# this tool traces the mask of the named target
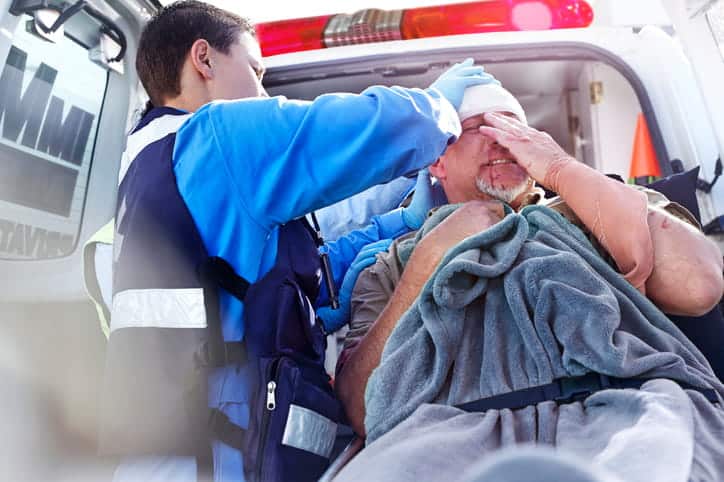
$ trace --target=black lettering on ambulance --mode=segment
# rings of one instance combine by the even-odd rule
[[[27,62],[27,53],[12,45],[0,78],[0,119],[4,121],[1,136],[6,139],[77,165],[81,165],[95,115],[73,105],[63,122],[62,115],[65,101],[51,94],[58,71],[42,62],[24,92],[22,88]],[[23,139],[18,139],[24,126]]]
[[[0,252],[20,256],[36,259],[53,258],[67,255],[72,252],[74,239],[72,235],[56,232],[3,219],[0,219]]]

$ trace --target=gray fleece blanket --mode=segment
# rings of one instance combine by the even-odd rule
[[[724,388],[714,375],[705,358],[660,310],[603,261],[583,233],[553,210],[534,205],[508,217],[486,231],[469,238],[448,252],[410,310],[402,317],[385,346],[380,364],[369,379],[365,398],[368,447],[340,475],[339,480],[497,480],[476,472],[475,462],[502,447],[529,443],[552,445],[592,466],[591,480],[671,481],[724,480],[724,411],[694,391],[684,391],[673,380],[715,389],[721,398]],[[655,378],[639,390],[607,390],[596,393],[584,401],[560,406],[551,401],[518,410],[490,410],[484,413],[464,413],[451,405],[546,383],[560,377],[577,376],[593,371],[611,376]],[[430,218],[428,229],[451,212],[451,208]],[[521,460],[521,468],[535,471],[537,466]],[[555,467],[558,462],[543,455]]]

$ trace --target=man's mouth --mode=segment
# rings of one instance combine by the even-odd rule
[[[486,166],[492,166],[504,164],[516,164],[515,160],[509,159],[495,159],[490,161],[486,164],[483,165]]]

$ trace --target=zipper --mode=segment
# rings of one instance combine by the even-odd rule
[[[261,482],[263,473],[264,461],[264,455],[267,438],[268,427],[272,413],[276,407],[276,398],[275,394],[277,385],[276,380],[278,373],[278,366],[281,360],[277,359],[270,364],[266,372],[265,380],[267,380],[266,391],[265,404],[263,408],[261,427],[260,442],[258,454],[257,482]]]
[[[276,383],[274,380],[270,380],[267,385],[266,408],[269,412],[275,410],[276,406],[275,394],[276,388]]]

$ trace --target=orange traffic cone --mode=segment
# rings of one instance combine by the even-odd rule
[[[648,184],[654,181],[656,178],[661,176],[660,166],[657,159],[646,122],[642,113],[638,114],[630,168],[629,183],[634,184]]]

